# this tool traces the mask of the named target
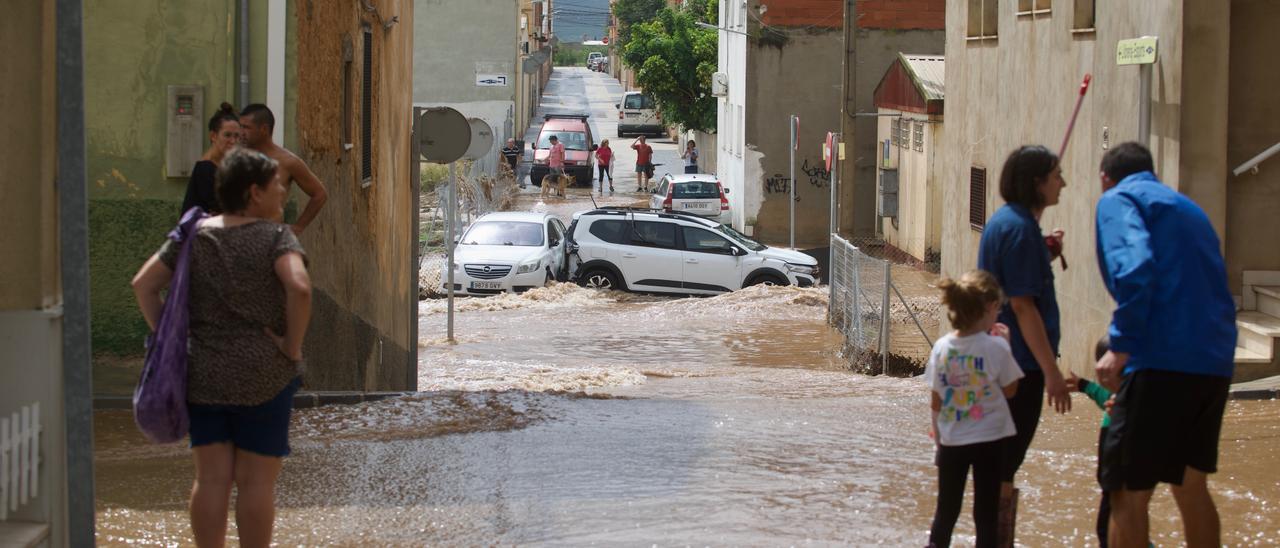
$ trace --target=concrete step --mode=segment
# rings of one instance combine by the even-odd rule
[[[1233,380],[1237,382],[1247,381],[1280,374],[1280,356],[1276,351],[1276,343],[1280,335],[1280,318],[1258,311],[1242,311],[1237,313],[1236,321],[1238,333]]]
[[[1236,346],[1234,360],[1237,365],[1242,364],[1268,364],[1272,361],[1270,357],[1254,352],[1242,347]]]
[[[1280,286],[1252,286],[1256,296],[1256,307],[1257,311],[1276,317],[1280,317]]]

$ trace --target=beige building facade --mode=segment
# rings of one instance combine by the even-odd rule
[[[944,61],[942,56],[899,54],[899,58],[884,75],[876,89],[878,159],[876,163],[878,185],[876,211],[880,221],[879,232],[887,244],[905,252],[917,260],[936,267],[941,252],[942,192],[937,163],[943,125]]]
[[[942,273],[954,276],[975,266],[982,223],[1002,204],[998,190],[999,171],[1008,154],[1022,144],[1042,144],[1056,151],[1060,146],[1085,73],[1093,77],[1062,165],[1067,186],[1058,205],[1047,210],[1040,222],[1043,229],[1064,228],[1069,271],[1055,265],[1056,287],[1062,314],[1061,360],[1077,373],[1091,372],[1093,342],[1104,333],[1114,305],[1099,276],[1095,257],[1094,206],[1101,193],[1097,167],[1108,146],[1138,138],[1139,101],[1151,101],[1150,143],[1159,177],[1167,184],[1195,200],[1209,215],[1223,242],[1232,293],[1243,295],[1243,271],[1280,271],[1280,247],[1271,243],[1280,232],[1280,217],[1273,212],[1280,189],[1280,158],[1262,164],[1259,173],[1232,176],[1231,168],[1280,140],[1280,122],[1275,99],[1280,77],[1271,58],[1280,48],[1276,33],[1266,26],[1280,19],[1280,5],[1260,0],[1184,0],[1164,3],[1071,1],[947,0],[946,50],[947,120],[938,167],[943,184]],[[1151,95],[1139,98],[1139,67],[1116,64],[1116,46],[1120,40],[1152,35],[1159,38]],[[1237,353],[1237,371],[1275,371],[1274,342],[1269,328],[1260,332],[1253,352]],[[1250,329],[1242,325],[1242,342]]]

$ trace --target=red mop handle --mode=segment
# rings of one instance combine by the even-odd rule
[[[1083,81],[1080,87],[1079,95],[1062,143],[1059,154],[1060,159],[1064,156],[1080,110],[1091,80],[1091,74],[1087,73],[1084,77]]]

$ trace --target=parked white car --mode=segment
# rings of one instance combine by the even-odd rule
[[[491,295],[506,292],[518,293],[543,286],[554,279],[564,280],[567,276],[565,230],[562,222],[550,214],[527,212],[499,212],[484,215],[475,221],[458,240],[455,253],[454,288],[456,295]],[[448,265],[444,265],[441,278],[442,288],[447,289]]]
[[[619,112],[618,116],[617,137],[621,138],[626,134],[640,134],[663,135],[666,129],[662,122],[654,100],[649,96],[639,91],[630,91],[624,93],[622,100],[615,105]]]
[[[649,207],[655,210],[691,214],[717,221],[723,225],[731,221],[731,207],[727,195],[729,191],[722,184],[714,174],[666,174],[661,179],[650,199]]]
[[[792,285],[807,287],[815,285],[819,275],[818,263],[815,258],[791,249],[772,248],[759,243],[729,227],[701,217],[677,213],[621,208],[601,208],[576,214],[568,232],[571,279],[586,287],[652,292],[705,295],[718,294],[757,284]]]

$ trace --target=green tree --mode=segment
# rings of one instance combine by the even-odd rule
[[[619,0],[611,6],[618,23],[618,45],[619,51],[630,42],[632,26],[650,21],[655,18],[657,14],[665,5],[665,0]]]
[[[637,82],[655,101],[665,120],[691,130],[712,131],[716,125],[716,101],[711,94],[710,83],[718,61],[717,30],[698,27],[696,23],[705,17],[710,24],[716,24],[717,0],[691,0],[676,8],[663,7],[653,20],[635,25],[632,29],[631,40],[623,49],[623,62],[634,70]]]

